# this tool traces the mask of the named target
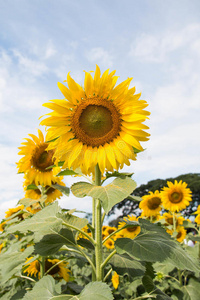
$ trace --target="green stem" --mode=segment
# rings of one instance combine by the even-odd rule
[[[112,267],[107,273],[104,278],[103,281],[105,282],[109,276],[112,272]]]
[[[103,244],[114,235],[122,230],[127,227],[129,226],[125,225],[124,226],[118,229],[117,229],[108,236],[103,240]]]
[[[71,228],[79,232],[89,239],[91,242],[91,243],[95,245],[95,240],[89,235],[85,232],[80,229],[79,228],[67,223],[63,222],[61,223],[67,227]]]
[[[111,258],[112,258],[113,255],[117,253],[116,249],[112,251],[107,257],[101,265],[102,270],[103,269]]]
[[[40,279],[44,276],[45,272],[45,257],[43,256],[41,256],[40,267]]]
[[[103,211],[102,220],[102,224],[103,226],[104,219],[106,215],[105,211],[104,213]]]
[[[102,228],[101,203],[99,199],[96,199],[95,221],[95,242],[96,240],[95,250],[96,270],[96,280],[98,281],[102,281],[103,274],[101,264],[102,266]],[[101,173],[98,164],[97,164],[95,168],[95,183],[97,186],[101,186]]]
[[[178,271],[179,283],[181,287],[183,285],[182,280],[182,274],[180,270],[178,268]]]
[[[176,231],[176,219],[175,212],[173,212],[173,229],[175,233]]]

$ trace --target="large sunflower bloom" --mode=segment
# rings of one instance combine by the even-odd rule
[[[55,149],[47,150],[48,144],[44,141],[44,137],[42,132],[38,129],[38,137],[32,134],[28,134],[32,139],[26,137],[26,142],[23,142],[21,147],[19,147],[20,151],[18,154],[23,156],[17,164],[20,173],[26,173],[28,178],[29,178],[30,182],[35,182],[36,185],[49,185],[50,187],[52,181],[54,177],[61,169],[57,167],[50,168],[54,163],[55,159],[53,157]]]
[[[139,203],[139,207],[142,211],[142,216],[150,217],[151,216],[155,216],[159,213],[162,208],[161,207],[161,199],[159,191],[156,190],[154,193],[150,191],[149,194],[142,197],[142,201]]]
[[[58,259],[46,259],[45,262],[45,274],[47,271],[47,274],[51,275],[55,278],[62,278],[66,281],[69,281],[69,274],[70,270],[65,267],[69,264],[67,262],[63,261],[62,262]],[[27,267],[24,272],[27,273],[28,276],[32,276],[40,278],[40,262],[37,260],[35,260],[29,263],[29,261],[33,258],[31,257],[29,258],[28,258],[25,264]]]
[[[172,212],[179,211],[184,209],[188,206],[190,201],[192,201],[191,191],[188,187],[187,189],[187,183],[180,181],[178,183],[176,179],[174,183],[168,181],[167,183],[168,187],[164,187],[162,192],[161,190],[161,194],[162,202],[164,208],[169,210]]]
[[[51,186],[43,186],[46,191],[45,195],[47,196],[45,203],[46,204],[52,203],[54,200],[59,199],[61,198],[62,194],[61,192],[53,187],[52,186],[54,184],[58,184],[64,186],[65,186],[65,183],[62,181],[63,177],[56,177],[52,179]],[[38,200],[41,198],[42,194],[39,188],[37,189],[27,189],[27,187],[31,184],[35,184],[34,182],[30,182],[29,178],[28,180],[26,173],[25,175],[24,187],[25,194],[25,198],[29,198],[34,200]]]
[[[132,239],[136,237],[140,232],[141,230],[140,226],[129,226],[123,229],[120,232],[119,231],[120,235],[119,237],[123,237]],[[127,215],[129,216],[122,218],[125,220],[133,221],[137,221],[138,219],[137,220],[136,216],[132,215]],[[127,222],[123,221],[121,222],[119,222],[118,229],[123,227],[123,226],[127,224]]]
[[[48,141],[55,140],[49,145],[48,149],[56,149],[55,156],[58,161],[64,161],[63,167],[77,169],[79,166],[84,174],[89,174],[94,172],[94,168],[98,162],[101,172],[117,170],[125,164],[130,165],[129,159],[136,160],[136,155],[133,148],[143,151],[140,141],[147,141],[149,134],[142,130],[149,128],[143,124],[150,112],[143,110],[148,104],[143,100],[139,100],[141,94],[135,94],[135,88],[128,89],[132,79],[129,78],[115,87],[118,77],[114,76],[115,70],[109,74],[109,70],[105,71],[101,77],[100,68],[96,65],[96,70],[93,78],[90,72],[85,72],[84,89],[73,80],[68,73],[67,80],[68,88],[60,82],[58,86],[65,98],[64,100],[51,100],[51,103],[45,103],[44,106],[53,110],[46,119],[41,122],[41,125],[49,126],[47,137]]]

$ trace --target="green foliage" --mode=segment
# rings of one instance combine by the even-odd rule
[[[126,253],[130,256],[134,258],[138,259],[142,261],[156,262],[157,261],[162,262],[168,260],[172,263],[177,267],[181,269],[187,269],[198,273],[199,269],[197,266],[199,263],[189,256],[186,251],[181,248],[178,243],[173,240],[170,235],[167,234],[164,229],[157,225],[151,223],[146,220],[140,219],[139,223],[140,223],[143,230],[136,238],[132,240],[125,238],[118,239],[115,243],[117,251],[120,255]]]
[[[108,213],[113,206],[117,203],[121,201],[129,195],[136,187],[136,183],[131,178],[127,177],[123,177],[123,178],[120,177],[115,179],[114,178],[113,182],[105,186],[95,186],[91,184],[84,182],[80,182],[73,184],[71,188],[72,192],[75,196],[80,197],[90,196],[97,199],[101,200],[102,204],[103,207],[105,212]]]
[[[62,193],[67,196],[69,196],[70,192],[70,189],[68,187],[57,184],[53,184],[52,186],[53,188],[58,190]]]
[[[123,275],[122,276],[126,274],[134,278],[134,277],[143,276],[145,271],[145,265],[138,261],[133,259],[133,258],[126,254],[118,255],[120,254],[115,254],[111,259],[109,263],[110,263],[114,271],[116,271],[119,275]]]
[[[26,300],[33,300],[37,299],[46,300],[53,300],[53,299],[57,300],[66,299],[71,299],[66,297],[68,296],[59,296],[61,289],[60,285],[56,286],[55,281],[50,275],[46,275],[48,276],[45,276],[40,280],[36,283],[32,290],[26,293],[24,297],[21,299]]]
[[[55,254],[63,245],[73,246],[77,244],[76,243],[74,235],[75,235],[73,231],[69,229],[65,228],[62,228],[60,231],[54,234],[48,234],[43,237],[39,242],[35,244],[35,252],[42,256],[46,256]]]

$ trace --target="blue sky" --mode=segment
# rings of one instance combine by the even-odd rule
[[[190,172],[199,172],[199,155],[200,141],[198,137],[200,126],[200,19],[200,2],[196,0],[169,0],[165,1],[157,0],[140,0],[78,1],[48,0],[40,1],[8,0],[0,2],[0,158],[1,167],[0,172],[1,191],[0,202],[0,217],[3,217],[6,209],[15,205],[19,199],[23,197],[23,175],[17,175],[15,163],[20,159],[17,154],[21,141],[30,133],[36,134],[39,127],[39,117],[49,111],[41,105],[51,99],[63,98],[57,86],[58,81],[63,81],[69,71],[74,79],[82,85],[84,78],[84,70],[95,70],[95,64],[99,65],[103,72],[107,69],[116,70],[116,74],[120,77],[118,83],[129,77],[133,77],[132,85],[136,86],[136,92],[142,92],[142,98],[148,101],[151,114],[148,124],[150,128],[151,139],[142,145],[147,149],[138,156],[138,160],[124,170],[136,173],[133,177],[139,185],[153,179],[171,177]],[[90,199],[77,199],[73,197],[60,200],[62,207],[77,208],[90,211]],[[70,185],[74,180],[66,179],[66,184]]]

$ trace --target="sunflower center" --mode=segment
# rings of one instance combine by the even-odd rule
[[[179,231],[176,237],[177,239],[181,237],[182,236],[182,232]]]
[[[120,115],[118,111],[114,105],[110,100],[95,98],[91,98],[86,100],[79,104],[72,117],[72,129],[75,135],[80,141],[88,146],[92,146],[93,147],[103,145],[110,142],[119,134],[121,123]]]
[[[174,192],[170,195],[170,201],[173,203],[177,203],[181,202],[183,198],[183,194],[180,192],[176,192],[178,191]]]
[[[137,228],[137,226],[132,226],[134,227],[127,227],[127,229],[125,229],[129,232],[134,232]]]
[[[47,273],[50,275],[54,275],[60,271],[60,269],[58,265],[57,264],[54,268],[53,266],[55,265],[51,262],[50,263],[47,259],[47,261],[45,261],[45,272],[47,272],[51,267],[52,269]]]
[[[161,199],[158,197],[154,197],[150,199],[149,199],[147,203],[147,205],[150,210],[154,210],[158,208],[161,203]]]
[[[54,151],[54,150],[45,151],[48,145],[49,144],[43,143],[36,148],[32,155],[32,159],[31,162],[35,169],[36,169],[42,172],[48,172],[52,170],[52,168],[47,168],[54,164],[55,159],[53,159]]]
[[[53,263],[47,260],[45,262],[45,272],[46,272],[52,267],[53,267],[48,273],[49,275],[53,275],[59,272],[60,270],[59,266],[58,265],[54,267],[53,268],[54,264]],[[39,271],[40,271],[40,263],[37,261],[35,264],[35,268]]]

